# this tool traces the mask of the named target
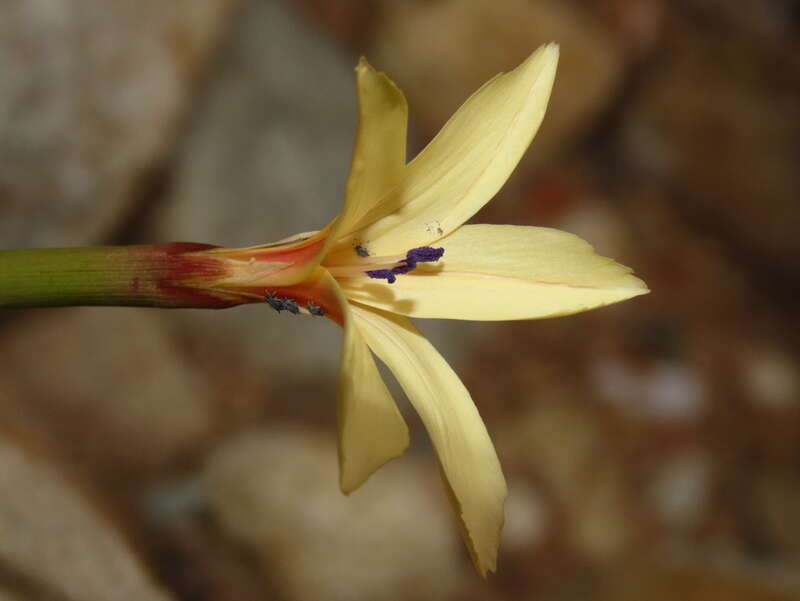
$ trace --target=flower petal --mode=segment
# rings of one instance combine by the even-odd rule
[[[406,249],[429,244],[459,227],[495,195],[508,178],[532,140],[543,118],[553,84],[559,52],[557,44],[549,44],[541,47],[513,71],[495,77],[485,84],[467,100],[426,148],[406,167],[401,184],[382,199],[363,221],[370,224],[358,234],[376,255],[392,254]]]
[[[461,520],[466,543],[476,567],[483,577],[490,570],[495,570],[500,531],[503,523],[503,505],[507,492],[504,478],[492,443],[479,414],[467,390],[447,363],[406,318],[352,305],[353,315],[370,347],[392,371],[425,424],[437,453],[458,514]]]
[[[407,104],[404,95],[384,73],[378,73],[362,56],[357,67],[358,126],[346,191],[346,199],[338,224],[338,235],[343,236],[353,231],[367,212],[372,209],[386,192],[399,183],[406,160]]]
[[[346,495],[358,488],[382,465],[403,453],[409,443],[408,428],[382,378],[360,331],[361,326],[353,318],[348,304],[334,279],[326,273],[328,289],[338,297],[343,319],[344,335],[341,364],[338,385],[338,441],[341,489]]]
[[[394,284],[388,285],[365,277],[339,280],[348,297],[360,303],[413,317],[479,320],[507,320],[551,317],[579,312],[621,301],[649,292],[644,282],[632,275],[630,269],[595,253],[589,244],[577,236],[551,228],[505,225],[467,225],[437,243],[445,248],[444,256],[438,263],[421,265],[411,274],[398,277]]]
[[[218,248],[205,252],[227,262],[231,276],[217,283],[217,287],[235,289],[247,286],[289,286],[306,280],[318,267],[323,257],[332,225],[328,224],[323,230],[294,235],[278,242],[243,248]]]

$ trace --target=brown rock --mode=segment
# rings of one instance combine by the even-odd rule
[[[166,601],[172,598],[151,579],[120,534],[82,497],[80,493],[43,460],[23,451],[8,439],[0,437],[0,529],[0,562],[27,582],[30,589],[49,593],[38,598],[90,601]]]
[[[0,588],[0,601],[28,601],[29,598],[23,597],[11,592],[4,589]]]
[[[103,470],[112,477],[124,467],[128,478],[133,472],[151,470],[168,465],[192,449],[212,429],[214,416],[204,377],[192,371],[163,326],[162,315],[152,310],[105,308],[78,308],[39,312],[5,330],[0,338],[0,350],[4,359],[0,371],[3,387],[14,392],[14,398],[0,404],[3,421],[77,462]]]
[[[336,54],[335,48],[289,9],[286,2],[250,2],[233,29],[230,43],[220,55],[217,69],[210,73],[205,93],[199,100],[195,119],[185,141],[169,195],[152,222],[154,235],[168,239],[194,239],[230,246],[245,246],[267,243],[296,233],[321,228],[340,211],[355,128],[354,63]]]
[[[708,453],[698,449],[688,449],[681,453],[649,467],[649,481],[645,495],[645,500],[656,518],[669,527],[671,534],[682,534],[698,526],[709,510],[713,487],[713,466],[709,460]]]
[[[797,562],[800,557],[800,517],[797,513],[796,509],[800,500],[800,482],[792,468],[769,467],[761,469],[753,486],[754,513],[759,517],[759,527],[763,529],[765,537],[774,548],[793,562]]]
[[[783,270],[785,277],[794,278],[800,262],[800,238],[794,234],[800,229],[800,205],[797,201],[800,177],[797,167],[797,141],[800,131],[798,116],[800,75],[790,60],[791,51],[772,53],[732,34],[727,36],[709,35],[704,32],[682,32],[665,52],[663,63],[648,76],[641,98],[628,119],[625,137],[631,161],[650,177],[658,176],[681,191],[671,199],[694,223],[740,252],[746,262],[754,264],[759,272]]]
[[[186,100],[189,84],[224,27],[226,16],[237,0],[181,0],[173,3],[156,0],[122,0],[112,3],[101,0],[71,0],[64,2],[16,2],[0,4],[0,153],[0,237],[6,247],[79,245],[99,240],[117,225],[133,205],[142,174],[164,156]]]
[[[759,570],[757,566],[741,562],[732,561],[718,562],[723,566],[709,565],[708,557],[690,557],[694,562],[684,561],[673,565],[647,563],[639,558],[632,558],[612,571],[607,569],[604,579],[608,582],[606,595],[598,597],[616,601],[639,601],[644,598],[654,601],[671,601],[678,598],[687,601],[789,601],[797,599],[798,589],[796,580],[789,569]]]
[[[575,552],[592,556],[597,560],[605,560],[625,550],[631,542],[634,526],[629,511],[632,500],[625,481],[624,467],[602,426],[593,416],[565,398],[543,394],[536,408],[515,417],[514,424],[496,437],[502,455],[506,461],[514,462],[537,475],[545,490],[549,492],[565,516],[564,537]]]

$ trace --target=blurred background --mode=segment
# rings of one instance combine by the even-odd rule
[[[798,314],[800,251],[800,4],[795,0],[607,0],[172,0],[0,0],[0,244],[1,248],[192,241],[245,247],[320,227],[339,211],[354,131],[353,67],[362,53],[407,93],[411,112],[410,152],[416,153],[472,91],[496,72],[511,69],[541,43],[558,40],[563,55],[543,127],[513,178],[475,221],[553,226],[573,232],[635,271],[652,287],[651,295],[589,313],[555,320],[502,323],[425,322],[420,324],[468,385],[495,442],[511,489],[498,574],[483,582],[473,573],[445,498],[424,429],[400,397],[415,438],[411,449],[347,499],[337,489],[334,400],[340,333],[335,325],[251,306],[217,312],[88,308],[0,312],[0,601],[17,601],[498,600],[800,600],[800,392]]]

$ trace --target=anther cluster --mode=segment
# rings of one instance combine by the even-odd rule
[[[365,272],[370,278],[377,279],[386,279],[389,284],[396,282],[396,276],[406,274],[415,269],[418,263],[431,262],[436,262],[444,255],[444,248],[436,248],[424,246],[409,250],[406,254],[406,258],[400,261],[398,265],[389,269],[370,270]]]

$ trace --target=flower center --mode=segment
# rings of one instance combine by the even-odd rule
[[[419,263],[436,262],[443,256],[445,249],[425,246],[411,249],[405,255],[379,256],[364,255],[360,252],[356,252],[362,259],[343,265],[337,265],[325,266],[334,277],[357,277],[365,274],[369,277],[375,279],[386,279],[389,284],[394,283],[397,275],[407,274],[415,269]]]

